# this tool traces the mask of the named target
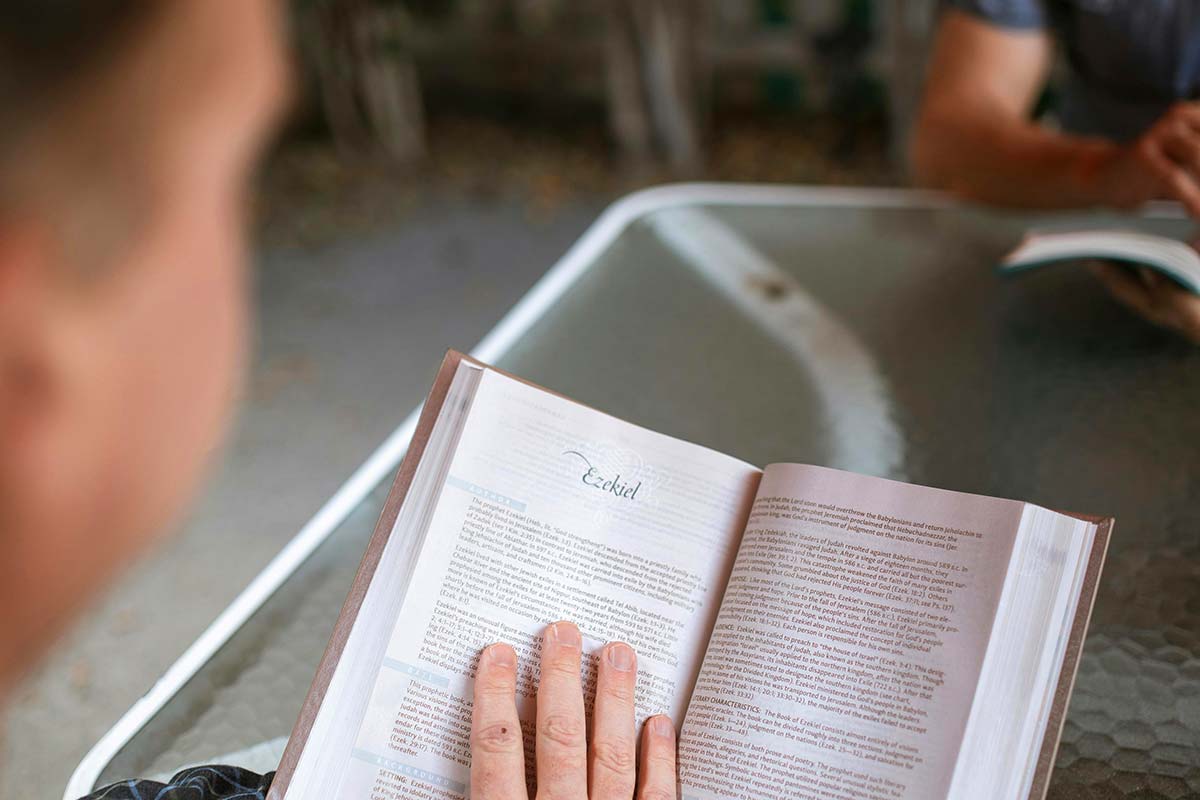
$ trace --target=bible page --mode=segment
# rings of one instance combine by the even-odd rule
[[[1024,505],[1018,502],[945,491],[817,467],[776,464],[764,472],[679,739],[683,797],[706,800],[926,800],[946,797],[965,729]]]
[[[480,649],[498,640],[512,644],[519,654],[518,705],[527,747],[526,766],[532,771],[532,735],[541,633],[546,624],[563,618],[578,623],[588,655],[610,640],[626,640],[638,653],[637,718],[669,712],[677,723],[682,718],[761,471],[738,460],[634,426],[491,371],[484,372],[474,397],[412,579],[336,797],[357,800],[393,798],[465,798],[469,792],[469,730],[474,669]],[[594,659],[585,658],[585,685],[594,690]]]

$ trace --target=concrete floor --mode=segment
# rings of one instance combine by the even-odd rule
[[[260,257],[257,357],[240,420],[221,461],[179,532],[134,568],[85,617],[18,692],[0,724],[0,798],[26,798],[32,784],[40,797],[57,798],[84,753],[146,690],[422,398],[446,348],[471,348],[595,218],[605,202],[577,200],[533,220],[520,203],[446,196],[425,200],[393,229],[309,249],[269,248]]]

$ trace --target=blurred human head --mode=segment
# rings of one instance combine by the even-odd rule
[[[169,525],[193,489],[226,424],[242,368],[247,322],[243,208],[248,178],[285,95],[287,73],[281,39],[281,9],[275,0],[6,0],[0,15],[0,610],[0,696],[116,571]]]

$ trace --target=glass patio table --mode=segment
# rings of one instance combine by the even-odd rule
[[[992,267],[1029,227],[1121,226],[1186,238],[1193,225],[1169,204],[1135,215],[1014,213],[968,207],[925,192],[693,184],[657,188],[632,195],[613,205],[472,352],[486,361],[626,419],[761,464],[783,460],[828,465],[958,490],[1022,499],[1065,510],[1113,514],[1117,522],[1061,742],[1050,798],[1174,798],[1200,795],[1200,352],[1118,308],[1084,269],[1062,265],[1002,279]],[[413,427],[415,411],[205,633],[82,761],[64,795],[68,800],[110,780],[170,773],[186,765],[220,760],[266,771],[277,762]]]

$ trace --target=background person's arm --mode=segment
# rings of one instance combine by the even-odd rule
[[[1107,206],[1131,208],[1157,197],[1169,197],[1182,202],[1193,217],[1200,217],[1200,102],[1179,102],[1134,142],[1124,145],[1051,131],[1031,120],[1031,113],[1051,66],[1053,46],[1049,35],[1038,27],[1006,28],[950,8],[942,16],[930,65],[925,97],[915,131],[912,156],[914,176],[920,184],[951,191],[967,199],[1003,205],[1041,208]],[[1200,345],[1200,298],[1149,272],[1103,263],[1094,266],[1098,277],[1116,299],[1154,324],[1173,330]]]
[[[1105,140],[1075,136],[1046,129],[1030,117],[1053,62],[1053,41],[1043,28],[1004,28],[953,8],[942,15],[928,72],[927,84],[913,139],[912,164],[915,180],[922,185],[949,190],[968,199],[1003,205],[1041,208],[1103,206],[1134,207],[1167,191],[1162,174],[1166,165],[1156,162],[1141,141],[1126,148]],[[1200,188],[1191,182],[1172,193],[1194,201],[1194,210],[1200,210]]]

